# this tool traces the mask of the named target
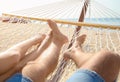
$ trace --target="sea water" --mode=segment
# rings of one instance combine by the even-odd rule
[[[86,18],[85,17],[84,22],[91,23],[101,24],[114,25],[120,26],[120,18]],[[72,19],[60,19],[63,20],[76,21],[78,21],[78,19],[76,18]]]

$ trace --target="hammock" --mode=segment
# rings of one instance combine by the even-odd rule
[[[102,48],[106,48],[111,51],[113,51],[119,53],[120,51],[120,45],[119,47],[120,41],[120,26],[118,25],[118,21],[115,22],[109,19],[109,18],[117,19],[120,15],[115,13],[109,9],[103,6],[102,6],[104,9],[101,8],[103,10],[99,10],[100,8],[98,8],[101,4],[95,1],[93,1],[89,2],[89,4],[84,0],[78,1],[80,0],[70,0],[69,2],[65,1],[65,3],[61,2],[55,4],[44,6],[41,7],[41,14],[36,10],[40,8],[40,7],[33,9],[32,8],[27,10],[27,9],[22,11],[22,10],[18,12],[18,11],[10,13],[4,13],[3,16],[9,18],[6,23],[2,22],[0,24],[0,36],[2,36],[1,39],[2,39],[0,43],[0,51],[4,51],[5,50],[11,46],[32,36],[36,34],[37,33],[45,33],[49,31],[48,27],[46,24],[47,19],[45,18],[51,18],[58,23],[59,28],[64,34],[68,36],[68,37],[71,41],[71,45],[74,41],[74,39],[77,35],[82,34],[86,34],[87,36],[86,40],[82,48],[86,52],[96,52],[102,49]],[[47,79],[48,81],[52,80],[52,82],[65,82],[71,75],[76,69],[76,68],[75,64],[71,60],[67,62],[64,61],[62,53],[68,48],[70,44],[66,44],[61,51],[61,57],[60,57],[58,65],[56,69],[53,73],[49,75]],[[85,20],[83,21],[89,21],[89,23],[77,22],[79,16],[78,12],[80,9],[80,11],[84,10],[83,12],[84,16],[86,14]],[[96,12],[101,11],[99,14],[99,17],[102,17],[102,19],[98,18],[98,15],[95,14],[95,10]],[[105,23],[106,20],[110,20],[111,21],[108,21],[112,23],[112,25],[107,25],[109,24]],[[80,30],[75,31],[78,26],[83,28]],[[52,8],[53,9],[51,10],[55,12],[50,13],[51,11],[46,9]],[[37,48],[35,47],[31,48],[28,53],[32,51],[32,49]],[[58,15],[65,10],[64,14]],[[85,6],[83,10],[81,7],[81,6]],[[70,5],[66,7],[66,3]],[[102,20],[102,24],[98,21]],[[59,5],[58,8],[56,8],[56,5]],[[70,12],[72,13],[67,14],[65,13]],[[88,9],[86,13],[86,8]],[[108,19],[107,19],[103,17],[107,17]],[[74,18],[75,18],[75,20],[71,19]],[[57,20],[57,19],[61,19],[62,20]],[[79,1],[80,3],[77,2]],[[65,9],[62,8],[64,8],[65,6]],[[66,20],[68,19],[69,21]],[[92,7],[93,5],[93,9]],[[94,38],[93,36],[94,34]]]

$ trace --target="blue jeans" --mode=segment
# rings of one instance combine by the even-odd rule
[[[26,77],[25,77],[21,74],[20,73],[16,73],[16,74],[6,80],[5,82],[33,82],[30,78]]]
[[[67,81],[68,82],[106,82],[104,80],[100,75],[93,71],[82,69],[80,69],[76,71]]]

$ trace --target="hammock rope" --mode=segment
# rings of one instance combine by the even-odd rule
[[[119,49],[116,48],[120,48],[116,46],[115,43],[117,43],[117,39],[116,41],[112,41],[115,40],[112,35],[113,33],[115,36],[115,33],[117,37],[116,40],[117,38],[119,43],[120,41],[120,32],[117,28],[117,30],[112,29],[114,30],[108,28],[108,29],[99,28],[95,28],[83,27],[81,30],[81,34],[85,33],[86,34],[85,30],[86,31],[89,31],[89,34],[87,38],[84,46],[83,47],[86,52],[93,52],[98,51],[103,48],[107,46],[107,49],[117,52],[118,52]],[[62,60],[64,59],[62,59],[58,60],[62,63],[60,67],[60,68],[57,69],[62,71],[60,72],[55,71],[56,75],[57,73],[57,78],[54,78],[54,74],[53,73],[49,79],[54,79],[54,82],[62,82],[66,80],[63,80],[65,76],[69,76],[71,75],[67,74],[68,72],[64,69],[66,69],[69,71],[72,71],[67,69],[73,69],[74,69],[75,72],[74,63],[73,64],[71,60],[69,63],[68,62],[66,68],[64,68],[65,64],[66,66],[66,62]],[[21,29],[16,29],[18,30],[13,30],[11,35],[10,36],[18,35],[21,36],[20,34],[23,33],[21,34],[25,34],[24,31],[20,31],[22,32],[20,33],[17,32]],[[1,31],[5,31],[5,29],[8,29],[9,26],[10,29],[11,23],[6,23],[8,24],[8,28],[7,26],[3,25],[1,26],[6,28],[3,28],[2,27]],[[15,27],[21,26],[18,24],[22,24],[20,23],[16,23],[12,25]],[[93,37],[91,36],[95,35],[95,43],[93,43]],[[26,28],[26,29],[29,33],[33,33],[28,29],[30,28]],[[11,41],[11,38],[7,38],[8,41]],[[34,27],[34,24],[30,26],[31,28]],[[37,28],[33,34],[35,33],[36,31],[38,34],[37,30]],[[105,44],[106,44],[106,46],[102,46]],[[61,79],[57,79],[60,77],[61,77]],[[6,46],[10,44],[5,43],[7,44]],[[61,54],[63,52],[62,50]],[[69,32],[68,35],[69,37]],[[32,34],[28,34],[31,35],[32,35]],[[74,38],[76,37],[75,35]],[[42,30],[41,28],[40,30]],[[104,35],[104,39],[103,37]],[[67,47],[66,48],[67,50]],[[71,73],[72,75],[72,72]]]
[[[111,51],[118,52],[116,53],[120,52],[120,45],[119,47],[120,41],[120,25],[117,24],[119,23],[118,21],[114,22],[111,18],[110,23],[112,20],[112,24],[114,25],[108,25],[108,23],[102,23],[104,22],[107,20],[110,21],[104,17],[110,18],[111,17],[115,19],[116,19],[120,16],[119,14],[114,12],[110,9],[108,8],[96,1],[90,0],[90,2],[88,2],[85,0],[72,0],[70,1],[60,2],[53,5],[46,5],[46,7],[44,6],[32,8],[15,12],[12,14],[7,13],[3,13],[3,17],[8,17],[11,19],[7,21],[10,23],[1,23],[0,27],[5,27],[0,29],[1,32],[5,32],[5,30],[11,28],[13,29],[9,30],[11,31],[6,31],[9,35],[10,33],[9,37],[14,35],[21,36],[26,35],[26,38],[33,35],[34,34],[39,33],[40,30],[46,32],[49,30],[45,28],[40,28],[41,25],[46,26],[46,22],[48,19],[52,19],[57,23],[60,28],[61,29],[65,29],[61,31],[65,31],[63,33],[66,31],[68,33],[64,33],[71,39],[71,43],[73,43],[76,36],[82,34],[86,34],[87,36],[86,40],[82,48],[86,52],[96,52],[102,49],[102,48],[106,48]],[[48,81],[57,82],[65,82],[68,78],[76,69],[76,67],[74,63],[70,60],[66,62],[63,58],[63,55],[61,55],[57,68],[53,73],[49,75],[47,79]],[[84,6],[83,10],[83,14],[85,17],[85,18],[84,22],[76,22],[78,19],[79,13],[82,9],[83,5]],[[2,38],[7,40],[6,43],[6,45],[4,45],[4,48],[8,48],[8,44],[10,46],[15,42],[10,39],[16,39],[12,37],[10,38],[8,38],[8,36],[6,38],[2,37]],[[69,47],[67,43],[63,48],[61,52],[61,54]],[[21,62],[20,67],[24,66],[26,64],[23,62]],[[72,30],[74,29],[78,28],[76,27],[83,27],[79,30]],[[23,27],[28,27],[24,29],[26,31],[22,30]],[[18,39],[22,41],[22,37],[18,38]],[[89,17],[89,23],[86,22]],[[35,28],[33,31],[32,28],[35,27]],[[96,22],[93,22],[93,18],[94,20]],[[5,33],[0,33],[0,34],[4,34]],[[86,9],[87,7],[87,11],[86,13]],[[102,22],[101,24],[100,22],[101,20]],[[17,27],[16,28],[12,28],[13,27]],[[22,28],[17,28],[19,27],[21,27]],[[68,27],[67,28],[67,29],[64,28]],[[100,18],[97,17],[99,16]],[[76,19],[71,19],[74,18]],[[99,19],[102,18],[104,19]],[[74,34],[73,36],[71,35]],[[1,43],[2,44],[3,40]],[[94,34],[94,38],[93,36]]]

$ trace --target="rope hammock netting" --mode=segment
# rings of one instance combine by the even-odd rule
[[[59,29],[72,41],[68,44],[64,45],[61,51],[61,57],[60,57],[58,65],[56,69],[53,73],[49,75],[46,81],[59,82],[65,82],[76,69],[76,67],[74,63],[70,60],[66,62],[63,59],[63,54],[62,54],[66,49],[70,47],[70,43],[71,45],[74,41],[74,38],[78,35],[82,34],[86,34],[87,36],[86,40],[82,47],[85,52],[96,52],[104,48],[105,48],[111,51],[118,53],[120,52],[120,45],[119,47],[120,41],[120,24],[119,26],[120,18],[119,20],[120,15],[114,12],[108,8],[104,6],[98,2],[94,0],[88,1],[90,0],[65,0],[65,1],[57,3],[47,5],[28,9],[23,10],[9,13],[5,14],[4,12],[3,17],[3,22],[0,22],[0,37],[1,35],[0,50],[1,52],[7,49],[13,45],[30,37],[36,34],[37,33],[46,33],[51,29],[49,29],[47,24],[46,23],[47,19],[51,19],[55,20],[59,27]],[[21,67],[25,65],[24,61],[19,64]],[[35,50],[36,46],[32,48],[27,52],[30,53],[34,48]],[[83,17],[79,19],[79,15]],[[88,23],[83,23],[83,21],[86,22],[90,22]],[[81,22],[76,22],[79,20]],[[119,76],[118,78],[118,82],[119,82]],[[12,72],[8,73],[11,74],[11,73]]]

